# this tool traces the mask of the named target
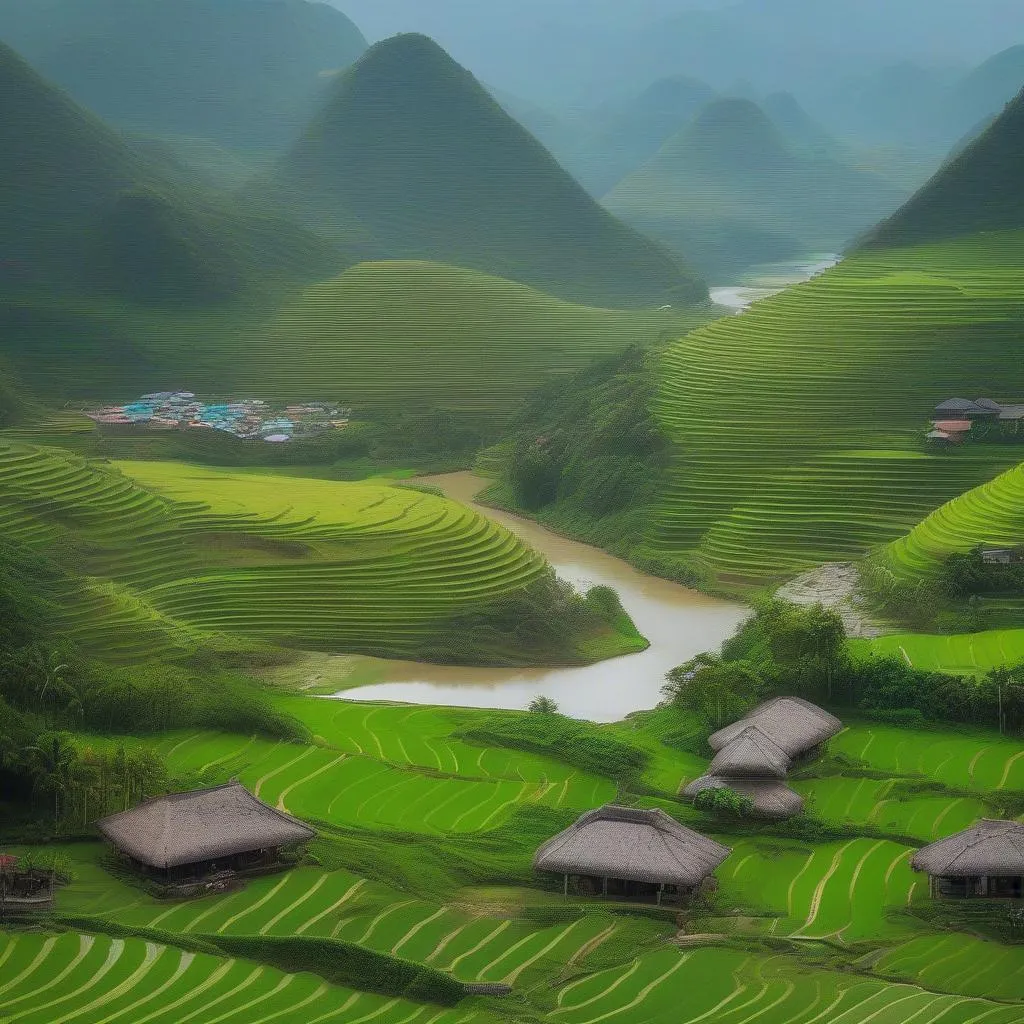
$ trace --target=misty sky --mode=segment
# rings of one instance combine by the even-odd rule
[[[813,63],[836,66],[837,74],[905,59],[926,65],[974,65],[1000,50],[1024,40],[1024,0],[329,0],[352,17],[372,41],[400,31],[420,31],[432,36],[479,76],[500,87],[537,99],[573,96],[576,100],[601,89],[605,71],[624,84],[640,73],[646,52],[709,36],[709,52],[719,45],[728,57],[732,38],[740,55],[722,74],[734,78],[746,59],[753,65],[750,77],[767,89],[785,87],[783,64],[797,60],[796,72],[813,81]],[[656,70],[660,73],[667,65],[664,53]],[[703,69],[674,69],[686,73]]]

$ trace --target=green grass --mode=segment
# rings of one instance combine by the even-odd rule
[[[59,627],[87,647],[123,661],[191,650],[198,645],[260,641],[332,651],[358,651],[408,657],[453,614],[525,586],[545,571],[543,559],[505,530],[468,509],[433,495],[376,484],[349,484],[305,478],[233,473],[173,463],[95,464],[57,450],[0,442],[0,518],[8,541],[46,552],[68,574],[59,599],[65,609]]]
[[[1024,234],[1007,232],[917,248],[859,254],[814,280],[686,335],[666,352],[656,412],[674,444],[675,455],[648,531],[647,546],[654,556],[677,562],[729,586],[761,586],[824,561],[854,558],[905,533],[936,508],[1021,461],[1021,448],[1006,445],[970,446],[958,452],[926,452],[923,434],[935,404],[952,394],[990,395],[1005,401],[1024,391],[1024,370],[1006,355],[1019,331],[1024,290]]]

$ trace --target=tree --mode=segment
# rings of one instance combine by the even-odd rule
[[[835,682],[848,663],[845,626],[838,614],[819,605],[802,607],[781,602],[774,602],[760,611],[759,620],[773,658],[779,667],[801,692],[813,694],[823,689],[827,698],[832,698]]]
[[[671,703],[697,717],[709,731],[714,731],[743,716],[762,699],[766,691],[765,682],[754,666],[745,661],[726,662],[712,654],[701,654],[684,664],[669,671],[663,691]]]
[[[728,817],[739,818],[745,818],[750,816],[754,809],[754,804],[752,799],[728,787],[709,787],[698,793],[694,799],[694,806],[702,811]]]
[[[59,828],[60,819],[61,797],[67,794],[78,775],[79,762],[78,753],[67,735],[52,732],[40,734],[35,745],[28,748],[28,765],[34,788],[39,792],[52,793],[54,801],[54,828]]]
[[[557,703],[552,699],[544,695],[538,695],[533,698],[528,706],[530,712],[545,714],[557,714],[559,710]]]

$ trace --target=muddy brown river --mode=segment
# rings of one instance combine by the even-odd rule
[[[337,693],[338,698],[366,701],[382,700],[418,704],[524,709],[534,696],[543,694],[555,700],[564,714],[603,722],[618,721],[631,712],[657,705],[666,671],[699,653],[716,650],[748,614],[744,608],[642,573],[602,550],[561,537],[531,521],[474,504],[473,498],[488,482],[468,472],[427,478],[453,499],[472,506],[484,515],[506,527],[547,557],[559,576],[583,590],[598,583],[613,587],[638,628],[650,642],[648,650],[585,667],[512,669],[451,667],[366,659],[362,668],[380,681]]]

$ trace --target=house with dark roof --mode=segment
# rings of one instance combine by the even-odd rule
[[[173,794],[148,800],[129,810],[108,816],[97,822],[97,827],[125,862],[142,873],[163,881],[176,881],[186,878],[199,878],[223,871],[249,870],[272,865],[278,861],[281,850],[306,842],[315,836],[314,830],[286,813],[262,802],[237,781],[213,788]]]
[[[781,819],[800,814],[804,808],[804,798],[784,783],[793,761],[819,752],[825,742],[843,729],[840,720],[812,703],[797,697],[776,697],[762,704],[737,721],[711,735],[708,741],[715,755],[705,775],[681,785],[679,793],[692,799],[710,789],[729,789],[751,800],[753,816],[769,819]]]
[[[958,418],[981,418],[999,414],[997,408],[994,413],[992,409],[981,405],[973,401],[961,398],[954,398],[945,401],[936,406],[934,411],[937,418],[941,419]]]
[[[814,752],[844,728],[839,719],[808,701],[795,697],[784,696],[771,699],[760,705],[736,722],[712,734],[707,740],[713,751],[720,751],[734,740],[747,728],[754,726],[792,759],[805,756]]]
[[[920,849],[911,859],[911,868],[929,875],[929,890],[932,897],[967,898],[1024,898],[1024,822],[983,819],[970,828]]]
[[[533,862],[534,870],[562,875],[564,893],[572,891],[582,895],[602,895],[660,903],[667,899],[682,900],[700,888],[731,853],[731,849],[682,825],[659,809],[636,809],[609,804],[584,814],[572,825],[546,842],[537,850]]]
[[[709,774],[721,777],[738,778],[785,779],[792,762],[792,757],[755,724],[749,724],[728,743],[717,752],[709,767]]]

